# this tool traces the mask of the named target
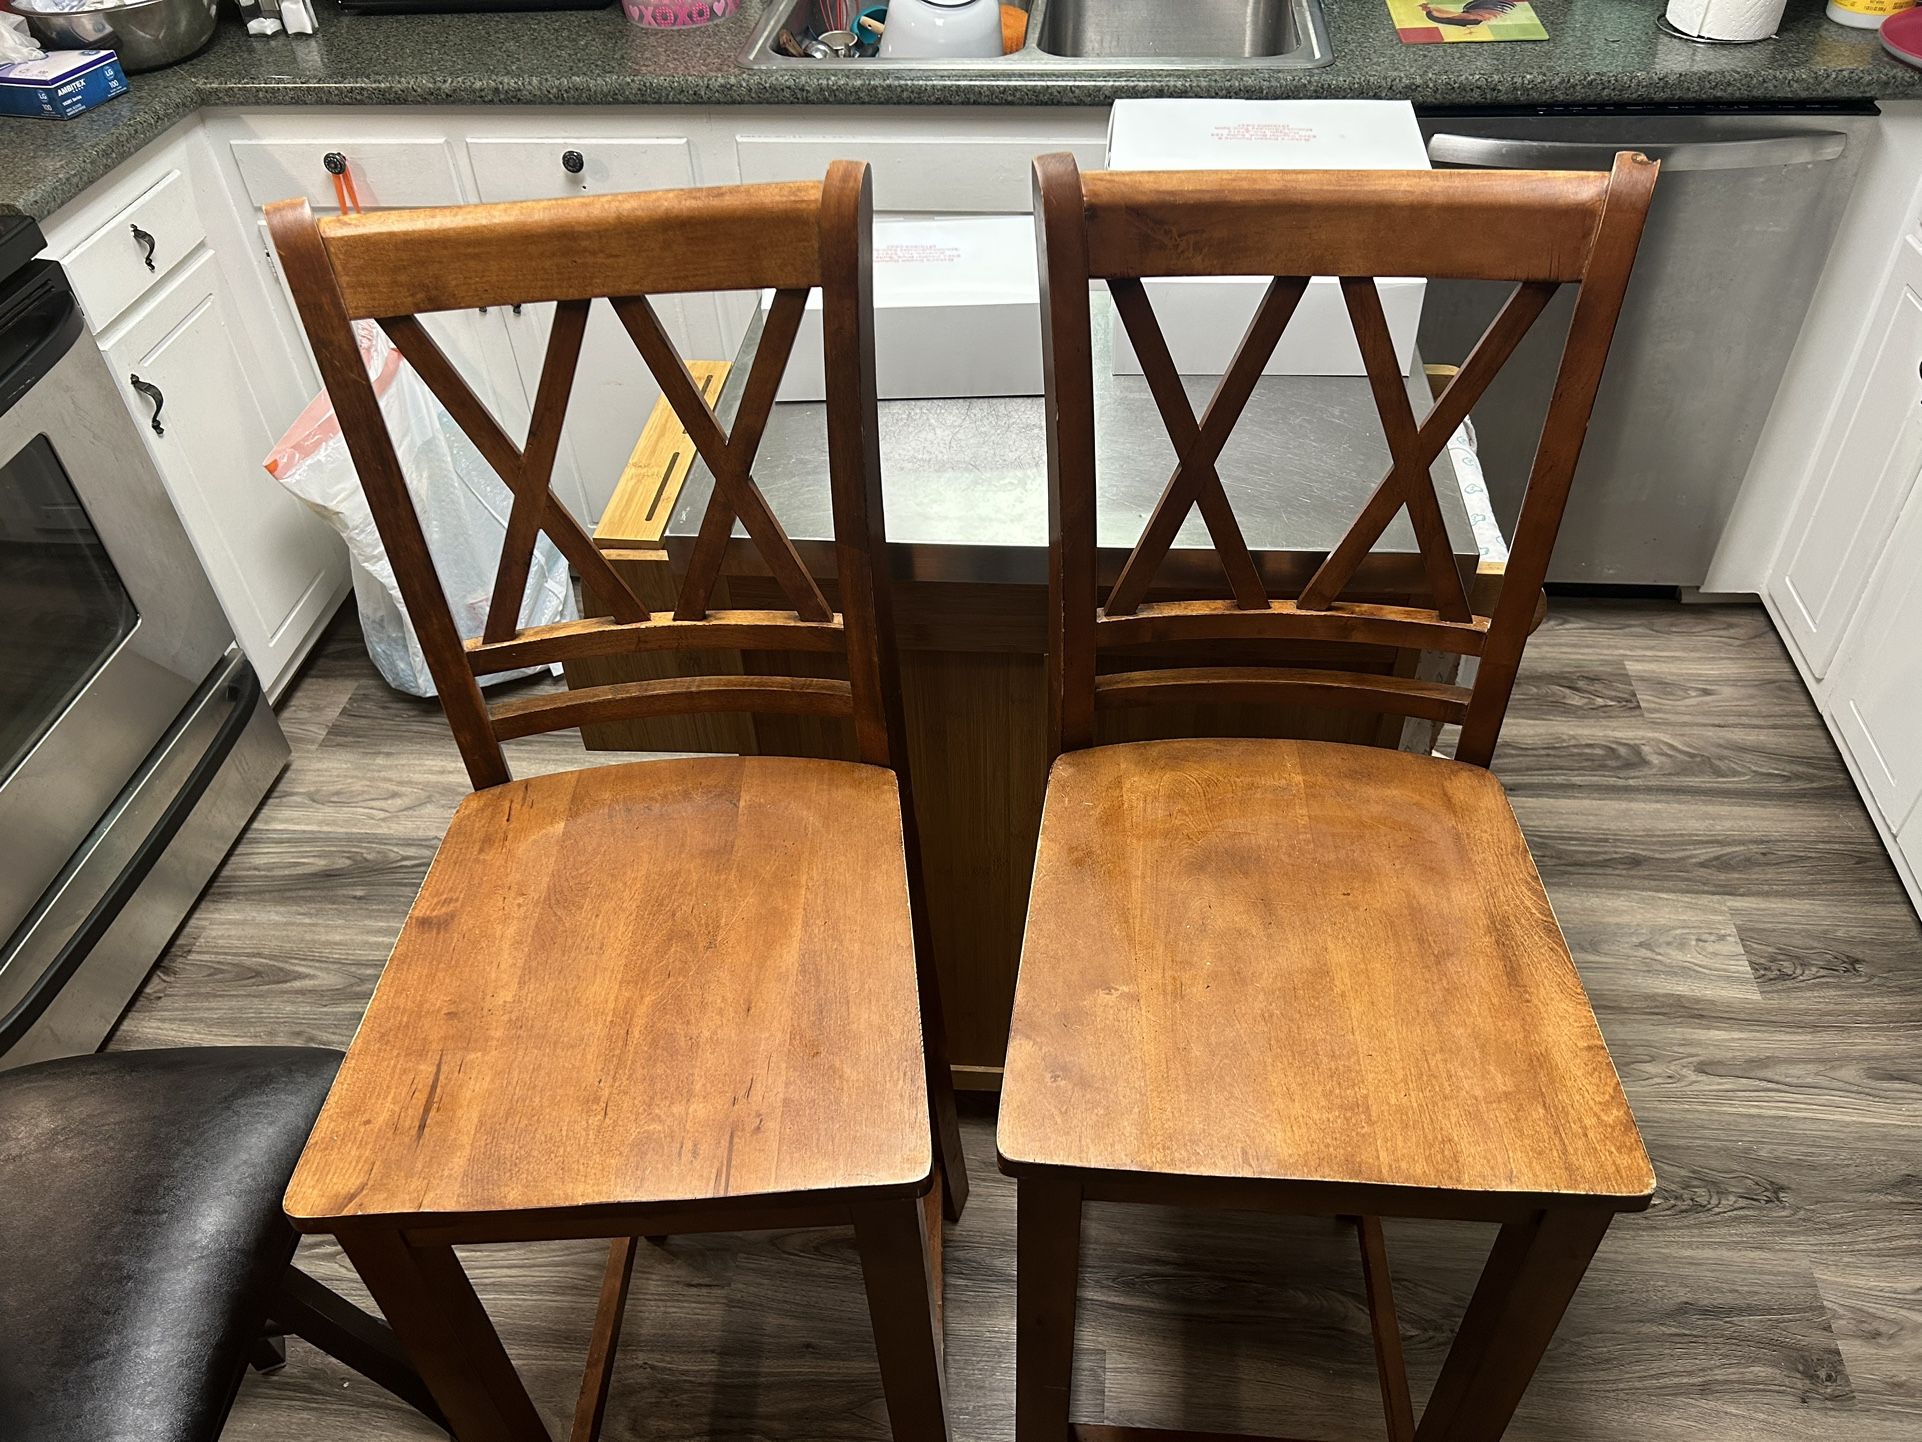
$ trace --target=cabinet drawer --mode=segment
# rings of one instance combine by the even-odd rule
[[[1105,141],[1042,135],[1027,137],[924,137],[890,138],[853,134],[841,139],[742,135],[736,141],[741,178],[746,183],[821,179],[834,159],[867,160],[872,170],[877,211],[1024,213],[1032,209],[1032,161],[1037,155],[1066,150],[1087,170],[1105,165]]]
[[[237,140],[231,143],[231,151],[249,198],[258,207],[284,199],[304,197],[316,208],[336,209],[337,203],[332,174],[325,167],[325,156],[336,151],[346,158],[360,203],[366,208],[453,205],[464,201],[450,148],[444,141],[357,140],[339,136],[330,140],[298,141]]]
[[[105,328],[205,240],[205,230],[196,208],[188,176],[174,169],[63,257],[62,264],[95,332]]]
[[[647,139],[573,139],[563,136],[552,139],[474,139],[466,144],[473,165],[478,199],[486,202],[561,198],[578,194],[652,190],[690,186],[693,182],[693,169],[688,141],[677,138]],[[579,171],[570,171],[563,159],[570,154],[579,158]]]

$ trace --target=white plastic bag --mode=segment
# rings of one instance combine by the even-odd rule
[[[357,322],[356,334],[437,572],[462,637],[481,635],[512,501],[507,487],[374,322]],[[268,472],[342,534],[348,548],[358,608],[370,656],[389,685],[416,696],[434,696],[435,688],[329,399],[324,391],[301,413],[265,463]],[[542,533],[535,547],[520,616],[522,628],[553,623],[576,616],[568,569],[550,539]],[[534,673],[538,667],[486,678],[484,685]]]

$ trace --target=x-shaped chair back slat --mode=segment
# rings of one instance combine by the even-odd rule
[[[1147,384],[1180,459],[1102,606],[1105,616],[1136,614],[1190,509],[1199,507],[1238,608],[1266,609],[1269,597],[1216,470],[1220,455],[1309,283],[1308,277],[1277,277],[1271,282],[1200,423],[1196,421],[1146,290],[1138,278],[1109,278],[1112,300],[1133,344]],[[1342,277],[1341,287],[1392,458],[1390,467],[1347,532],[1304,588],[1296,604],[1302,610],[1327,610],[1400,510],[1407,509],[1438,614],[1454,622],[1470,618],[1468,600],[1452,553],[1430,469],[1455,429],[1557,289],[1555,282],[1524,284],[1517,289],[1468,366],[1450,383],[1450,391],[1417,426],[1374,280],[1368,277]]]
[[[619,297],[611,303],[715,481],[676,606],[675,618],[692,621],[704,618],[720,573],[726,544],[737,518],[801,619],[827,621],[832,612],[754,480],[751,470],[801,323],[809,293],[805,289],[777,290],[757,348],[732,435],[728,434],[690,376],[646,297]]]
[[[592,539],[551,490],[551,477],[567,398],[585,324],[586,306],[579,302],[579,310],[557,307],[526,451],[515,445],[416,316],[384,317],[379,322],[402,355],[507,486],[513,501],[483,634],[485,642],[504,641],[516,633],[522,598],[538,534],[544,530],[586,583],[608,597],[615,616],[624,621],[646,621],[648,612],[593,544]]]
[[[1081,173],[1068,155],[1036,161],[1050,420],[1050,717],[1057,751],[1093,744],[1098,707],[1262,701],[1351,707],[1464,725],[1458,756],[1487,765],[1529,630],[1658,169],[1642,157],[1622,154],[1609,174],[1380,172]],[[1389,453],[1389,465],[1348,528],[1293,599],[1276,599],[1234,513],[1219,467],[1224,448],[1315,275],[1337,278]],[[1564,283],[1581,289],[1505,575],[1470,602],[1430,471],[1453,434]],[[1098,593],[1090,281],[1105,281],[1177,456],[1175,468],[1104,599]],[[1516,288],[1432,408],[1418,421],[1381,303],[1377,275],[1507,280]],[[1251,274],[1274,276],[1201,418],[1196,417],[1142,281],[1147,277]],[[1333,642],[1480,657],[1473,688],[1372,670],[1209,664],[1132,671],[1096,665],[1101,649],[1186,642]],[[1176,599],[1155,580],[1191,510],[1199,509],[1225,575],[1227,598]],[[1405,510],[1415,542],[1417,567],[1369,562],[1388,527]],[[1477,233],[1488,243],[1462,248],[1455,238]]]
[[[865,166],[837,161],[824,183],[733,187],[316,220],[301,201],[270,207],[268,220],[346,439],[462,754],[477,787],[509,779],[500,740],[587,723],[690,712],[767,711],[849,718],[862,759],[899,768],[901,720],[887,620],[872,334],[871,187]],[[553,492],[553,473],[593,304],[606,299],[715,481],[671,616],[654,614]],[[459,635],[352,328],[361,320],[374,320],[505,485],[510,498],[505,534],[479,637]],[[754,481],[753,467],[811,292],[821,290],[836,561],[842,609],[838,614]],[[552,301],[553,317],[525,441],[517,445],[420,321],[429,312]],[[672,676],[485,702],[479,678],[547,663],[646,651],[844,652],[850,679],[776,675]],[[771,290],[774,295],[730,434],[703,395],[661,322],[651,297],[688,291]],[[523,603],[541,534],[548,535],[606,615],[523,629]],[[793,610],[710,610],[737,520]]]
[[[1152,306],[1138,278],[1110,278],[1108,285],[1117,311],[1133,343],[1151,393],[1178,454],[1177,466],[1109,595],[1105,609],[1109,615],[1131,614],[1144,599],[1156,568],[1168,552],[1190,508],[1199,505],[1236,600],[1244,608],[1265,607],[1268,596],[1222,486],[1215,464],[1308,285],[1305,278],[1275,278],[1266,292],[1201,422],[1196,421]]]

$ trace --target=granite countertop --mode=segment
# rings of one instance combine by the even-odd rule
[[[1320,70],[1196,69],[1146,77],[1098,71],[1020,76],[915,74],[878,68],[872,75],[743,68],[736,59],[769,0],[746,0],[741,15],[695,31],[652,31],[628,23],[619,11],[465,15],[352,16],[323,5],[318,36],[251,38],[225,12],[215,42],[201,55],[168,70],[133,76],[131,94],[67,122],[0,117],[0,209],[45,217],[171,126],[205,106],[343,105],[840,105],[895,104],[1094,105],[1138,95],[1406,98],[1430,106],[1797,102],[1922,97],[1922,73],[1884,55],[1873,32],[1847,29],[1824,20],[1821,0],[1792,0],[1778,39],[1753,46],[1700,46],[1664,35],[1655,28],[1663,0],[1536,0],[1551,38],[1545,42],[1404,46],[1396,39],[1383,0],[1324,0],[1335,61]]]
[[[1047,576],[1047,493],[1045,404],[1038,396],[880,401],[878,409],[891,564],[901,580],[1044,584]],[[1219,461],[1219,471],[1246,540],[1271,588],[1292,595],[1345,533],[1391,462],[1367,379],[1360,376],[1285,376],[1259,380]],[[1091,296],[1097,463],[1096,522],[1104,569],[1116,568],[1140,534],[1178,459],[1143,377],[1112,374],[1108,298]],[[772,510],[815,575],[835,574],[824,403],[785,402],[773,408],[752,471]],[[1423,584],[1413,527],[1398,513],[1364,564],[1361,589],[1419,589]],[[1430,470],[1458,567],[1471,575],[1480,555],[1453,460],[1445,449]],[[1212,585],[1221,573],[1203,521],[1191,510],[1159,575],[1172,584]],[[677,499],[666,533],[667,550],[683,565],[714,486],[712,471],[697,463]],[[716,410],[730,430],[760,341],[759,316],[746,332]],[[737,522],[729,562],[737,572],[760,571],[762,563]],[[1183,379],[1190,406],[1201,415],[1219,381],[1211,376]],[[1433,402],[1418,364],[1405,382],[1415,416],[1425,416]]]

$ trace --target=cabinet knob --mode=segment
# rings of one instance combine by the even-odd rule
[[[156,249],[156,241],[153,235],[146,231],[137,224],[132,224],[130,228],[133,239],[144,248],[144,265],[151,273],[156,271],[155,253]]]
[[[336,151],[329,151],[323,157],[323,166],[330,174],[338,176],[346,173],[348,162],[343,153]]]
[[[153,405],[153,410],[149,424],[156,435],[164,437],[165,433],[161,417],[165,402],[164,395],[160,388],[143,379],[136,374],[130,374],[130,385]]]
[[[568,149],[561,155],[561,163],[564,170],[571,174],[579,175],[584,169],[584,157],[580,151],[573,149]]]

